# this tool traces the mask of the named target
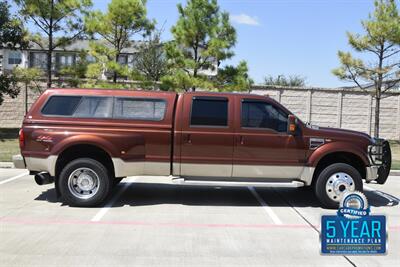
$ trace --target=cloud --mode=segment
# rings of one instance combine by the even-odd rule
[[[242,24],[254,26],[259,26],[258,18],[254,16],[254,17],[241,13],[243,14],[237,15],[230,15],[230,19],[234,22],[240,24]]]

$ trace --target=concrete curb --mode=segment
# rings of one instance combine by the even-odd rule
[[[14,168],[14,166],[12,162],[0,162],[0,168]]]
[[[400,170],[391,170],[390,172],[390,176],[400,176]]]
[[[14,166],[12,162],[0,162],[0,168],[14,168]],[[400,170],[391,170],[390,172],[390,176],[400,176]]]

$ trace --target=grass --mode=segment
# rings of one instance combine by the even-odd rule
[[[392,169],[400,170],[400,141],[390,141],[391,148],[392,152]]]
[[[12,156],[20,153],[19,147],[18,136],[18,129],[0,129],[0,162],[7,162],[12,161]],[[392,169],[400,170],[400,141],[390,141],[391,148],[392,152]]]
[[[15,128],[0,128],[0,162],[8,162],[12,161],[12,156],[18,154],[20,154],[18,137],[18,133],[19,129]]]
[[[18,139],[0,139],[0,162],[8,162],[12,161],[12,156],[18,154],[20,154],[19,144]]]

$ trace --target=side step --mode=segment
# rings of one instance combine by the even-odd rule
[[[189,185],[213,186],[234,186],[239,187],[243,186],[262,187],[277,187],[294,188],[303,187],[304,183],[300,181],[280,182],[259,182],[231,181],[209,180],[201,180],[187,179],[180,177],[175,177],[171,179],[174,184]]]

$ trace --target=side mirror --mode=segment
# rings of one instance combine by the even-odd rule
[[[288,114],[288,121],[287,130],[288,134],[293,135],[295,135],[297,131],[297,119],[294,115],[290,114],[289,116]]]

